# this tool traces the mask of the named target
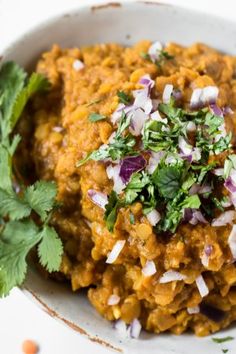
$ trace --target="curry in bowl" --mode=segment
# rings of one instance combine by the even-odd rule
[[[178,335],[191,328],[197,336],[204,336],[226,327],[236,319],[236,225],[234,227],[236,198],[235,114],[236,98],[236,58],[219,52],[203,44],[196,44],[186,47],[171,43],[164,47],[158,42],[142,41],[130,48],[113,43],[80,48],[62,49],[55,44],[49,52],[43,53],[37,64],[36,73],[27,81],[24,72],[14,63],[4,63],[1,72],[1,130],[0,165],[3,171],[0,186],[1,243],[0,248],[0,265],[1,295],[7,294],[12,287],[23,282],[26,270],[25,257],[36,245],[39,263],[57,280],[70,282],[73,292],[86,287],[89,300],[100,314],[114,323],[116,328],[131,337],[138,338],[141,328],[157,333],[169,331]],[[16,136],[11,136],[16,124]]]

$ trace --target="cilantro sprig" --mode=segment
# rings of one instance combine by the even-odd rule
[[[20,193],[16,193],[13,188],[13,157],[21,137],[17,134],[12,136],[13,131],[28,101],[35,93],[47,90],[49,86],[48,81],[40,74],[33,73],[29,79],[23,69],[13,62],[8,62],[2,65],[0,72],[0,222],[0,296],[6,296],[14,286],[21,285],[24,280],[27,270],[27,265],[26,258],[31,249],[38,245],[38,252],[40,263],[50,272],[59,270],[61,262],[61,258],[63,250],[62,243],[57,234],[54,228],[49,225],[51,213],[57,205],[55,200],[57,192],[57,188],[54,182],[38,181],[33,185],[28,187],[22,186]],[[34,219],[30,217],[34,215]]]

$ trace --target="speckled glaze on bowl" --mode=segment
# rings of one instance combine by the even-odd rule
[[[201,41],[223,51],[236,54],[236,24],[223,19],[173,6],[156,2],[132,2],[111,3],[97,6],[80,7],[77,11],[53,19],[38,27],[10,46],[3,55],[3,60],[13,59],[26,68],[30,68],[41,52],[49,48],[54,43],[69,47],[102,42],[117,42],[128,45],[142,39],[159,40],[163,42],[175,41],[187,45],[197,41]],[[89,303],[84,292],[72,294],[69,287],[44,279],[31,267],[23,288],[24,292],[52,316],[58,319],[75,330],[87,336],[92,340],[107,346],[113,351],[140,354],[147,353],[154,354],[214,354],[221,353],[221,346],[213,343],[210,337],[200,339],[190,334],[176,336],[167,334],[163,335],[155,335],[142,333],[139,340],[120,340],[116,331],[112,330],[112,324],[100,317]],[[231,327],[221,333],[221,336],[235,335],[235,329]],[[224,346],[231,349],[230,353],[236,353],[236,347],[233,341]]]

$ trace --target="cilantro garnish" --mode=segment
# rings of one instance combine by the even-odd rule
[[[216,343],[223,343],[225,342],[234,340],[234,337],[230,336],[226,336],[228,337],[216,338],[217,337],[213,338],[212,337],[212,341]]]
[[[96,113],[91,113],[89,116],[89,121],[94,122],[95,122],[106,119],[106,116]]]
[[[42,76],[35,73],[27,80],[27,75],[15,62],[8,62],[3,65],[0,71],[0,181],[0,218],[1,222],[0,233],[0,296],[6,296],[14,286],[21,285],[24,280],[27,269],[26,257],[32,248],[38,245],[38,251],[40,262],[49,271],[58,271],[60,266],[62,253],[62,243],[53,227],[49,226],[50,216],[53,210],[56,205],[55,198],[57,191],[56,185],[52,182],[40,181],[36,182],[33,186],[27,187],[21,186],[21,194],[16,194],[12,185],[13,174],[12,163],[14,153],[20,140],[19,134],[12,137],[12,133],[29,99],[37,92],[47,90],[49,86],[48,81]],[[38,217],[37,223],[30,218],[33,211]]]
[[[123,91],[119,91],[118,90],[117,95],[119,98],[119,102],[122,103],[126,105],[130,104],[130,103],[132,99],[132,98]]]
[[[155,63],[160,69],[162,65],[163,65],[166,60],[173,60],[174,58],[174,56],[169,54],[167,51],[163,50],[159,51],[158,52],[158,59],[155,60]],[[146,59],[144,60],[152,61],[150,55],[148,53],[142,52],[140,54],[141,58]]]
[[[229,349],[222,349],[223,354],[224,353],[228,353]]]

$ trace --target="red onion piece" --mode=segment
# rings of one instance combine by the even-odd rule
[[[156,226],[158,224],[161,219],[161,217],[160,213],[156,210],[153,210],[146,215],[146,216],[149,222],[152,226]]]
[[[133,104],[135,108],[141,108],[144,110],[145,114],[150,114],[153,108],[152,101],[150,97],[149,96],[149,88],[147,87],[143,88],[145,89],[133,91],[133,94],[135,98],[134,104]]]
[[[210,109],[213,114],[218,116],[223,117],[223,112],[220,107],[218,107],[216,103],[212,103],[211,105],[210,103]]]
[[[116,166],[110,165],[106,168],[106,170],[108,178],[113,180],[114,184],[113,186],[113,190],[119,195],[126,186],[122,179],[121,180],[120,173],[120,169],[121,169],[120,165],[114,165]]]
[[[163,99],[163,103],[168,104],[170,103],[171,96],[173,91],[173,85],[171,84],[167,84],[164,89],[162,99]]]
[[[214,219],[213,219],[211,224],[213,227],[217,227],[224,226],[227,224],[232,224],[234,219],[236,218],[236,211],[230,210],[225,212],[224,212],[218,217]]]
[[[192,217],[190,221],[188,222],[193,225],[194,225],[198,224],[198,222],[202,223],[207,224],[208,222],[203,215],[200,210],[192,209]]]
[[[223,176],[224,174],[224,168],[217,168],[213,170],[212,169],[212,173],[217,176]]]
[[[236,225],[233,225],[231,232],[228,239],[228,244],[231,252],[234,259],[235,261],[236,257]]]
[[[200,312],[200,310],[199,306],[195,306],[197,307],[189,307],[187,308],[187,312],[190,314],[196,314]]]
[[[224,185],[227,190],[231,193],[236,193],[236,186],[233,181],[231,176],[229,176],[225,181]]]
[[[79,71],[82,70],[85,66],[83,62],[77,59],[77,61],[76,59],[73,63],[73,68],[75,71]]]
[[[205,281],[203,277],[201,276],[203,275],[199,275],[196,279],[196,284],[200,294],[202,298],[208,295],[209,294],[209,290]]]
[[[89,189],[87,193],[92,202],[101,208],[105,210],[105,207],[108,202],[108,198],[106,194],[97,191],[92,189]]]
[[[110,306],[112,306],[117,305],[120,301],[120,297],[118,295],[114,294],[112,294],[108,299],[107,305],[108,304]]]
[[[228,106],[224,107],[222,109],[224,115],[230,114],[229,115],[235,114],[234,113],[234,111]]]
[[[131,123],[129,129],[132,134],[132,135],[137,136],[141,135],[145,123],[149,118],[149,117],[142,109],[138,108],[129,113],[128,115],[131,115]]]
[[[199,108],[207,104],[214,104],[216,101],[218,97],[219,89],[215,86],[206,86],[208,87],[194,89],[191,97],[190,104],[191,108]]]
[[[165,284],[163,283],[168,283],[174,281],[181,281],[186,279],[187,278],[186,275],[182,274],[179,272],[172,270],[170,270],[166,272],[160,277],[159,282],[160,283]]]
[[[135,318],[132,322],[130,326],[130,334],[131,338],[133,338],[138,339],[140,335],[142,327],[139,320]]]
[[[159,59],[160,53],[162,49],[163,48],[161,43],[157,41],[153,43],[149,48],[148,53],[151,59],[154,63]]]
[[[181,90],[177,89],[173,89],[172,95],[174,98],[174,99],[178,101],[179,100],[182,98],[182,94]]]
[[[156,272],[156,267],[154,262],[152,261],[147,261],[145,265],[142,270],[143,275],[146,277],[148,277],[154,275]]]
[[[153,173],[163,157],[164,157],[166,153],[164,151],[160,151],[156,153],[155,152],[151,152],[151,156],[149,160],[149,162],[147,168],[148,173],[151,174]]]
[[[117,241],[114,246],[107,258],[106,263],[110,264],[114,263],[117,259],[120,253],[125,245],[126,241],[124,240],[119,240],[121,241]]]
[[[150,75],[148,74],[140,78],[139,83],[144,86],[147,87],[148,87],[149,91],[150,94],[150,90],[154,87],[155,83],[155,81],[151,79]]]
[[[114,328],[117,332],[119,337],[121,337],[123,339],[130,338],[130,329],[128,328],[127,327],[126,323],[122,320],[120,319],[114,322]]]
[[[187,126],[186,130],[187,128],[187,132],[195,132],[197,128],[195,123],[191,121],[189,122],[188,122]]]
[[[137,172],[143,170],[145,167],[147,162],[143,156],[141,155],[137,156],[132,156],[124,158],[121,162],[119,175],[124,183],[128,183],[132,174],[135,172]]]

